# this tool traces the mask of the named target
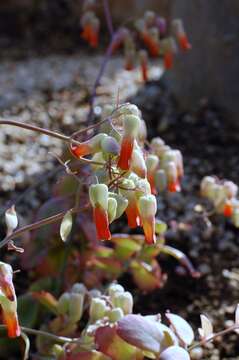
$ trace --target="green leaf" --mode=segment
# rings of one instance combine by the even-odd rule
[[[38,318],[40,306],[37,302],[33,300],[32,296],[29,294],[25,294],[19,297],[18,298],[18,314],[20,325],[32,328],[34,328],[36,324]]]
[[[130,258],[135,253],[141,250],[141,245],[137,242],[132,239],[128,238],[124,238],[126,239],[120,239],[120,241],[117,241],[116,244],[115,248],[116,256],[121,260],[126,260]]]
[[[60,228],[60,235],[63,242],[65,242],[71,231],[72,227],[73,220],[72,215],[72,213],[70,209],[65,215],[62,220]]]
[[[162,235],[166,232],[167,228],[167,224],[164,222],[158,219],[156,219],[155,230],[156,234],[158,235]]]
[[[158,261],[153,261],[152,260],[150,264],[134,260],[134,261],[131,262],[130,267],[131,272],[134,280],[138,287],[142,290],[146,292],[148,292],[152,291],[161,286],[162,277],[161,270],[157,262]]]

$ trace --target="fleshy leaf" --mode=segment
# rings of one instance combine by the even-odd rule
[[[60,228],[60,235],[63,242],[65,242],[71,231],[72,227],[72,221],[73,223],[72,215],[71,211],[67,211],[67,212],[62,220]]]
[[[51,294],[45,291],[40,291],[38,292],[33,292],[32,294],[33,298],[37,299],[37,300],[49,310],[55,314],[58,314],[58,302],[55,297]]]
[[[149,292],[161,286],[161,270],[157,262],[158,261],[152,261],[152,264],[141,262],[135,260],[131,262],[131,271],[135,282],[140,289],[146,292]]]
[[[98,350],[102,352],[113,360],[133,360],[131,359],[139,360],[143,359],[143,354],[140,350],[126,342],[117,334],[116,329],[109,326],[101,327],[96,331],[95,339]]]
[[[178,315],[170,313],[167,313],[166,316],[170,323],[172,327],[176,334],[179,338],[185,345],[189,345],[193,342],[194,338],[194,333],[192,328],[187,321],[186,321],[181,317]]]
[[[181,347],[177,346],[172,346],[170,347],[169,347],[161,353],[159,360],[190,360],[190,357],[187,351]]]
[[[135,346],[143,350],[148,351],[155,353],[160,353],[161,349],[161,345],[164,341],[164,333],[157,322],[140,315],[136,315],[130,314],[121,319],[118,323],[117,334],[124,340],[130,344]]]

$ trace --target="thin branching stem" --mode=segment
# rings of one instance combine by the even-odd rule
[[[67,343],[76,343],[76,342],[80,343],[82,339],[78,338],[70,338],[56,335],[45,331],[39,330],[34,329],[22,326],[21,325],[21,330],[26,333],[33,335],[39,335],[45,337],[58,343],[64,344]],[[6,326],[4,325],[0,325],[0,329],[6,329]]]
[[[198,342],[194,344],[190,347],[189,346],[188,351],[190,351],[195,348],[199,347],[203,347],[206,344],[215,340],[213,339],[217,339],[215,338],[221,337],[227,334],[236,330],[237,329],[239,329],[239,325],[237,324],[233,324],[233,325],[217,333],[213,334],[209,337]]]
[[[108,0],[103,0],[104,12],[107,25],[109,33],[111,37],[112,38],[114,34],[113,23],[111,14],[109,6],[109,4]]]

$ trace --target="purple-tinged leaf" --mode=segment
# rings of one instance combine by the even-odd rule
[[[160,327],[160,323],[158,323],[140,315],[132,315],[134,314],[126,316],[118,322],[117,334],[124,340],[130,344],[135,346],[143,350],[144,350],[156,353],[160,353],[164,339],[164,333]]]
[[[190,360],[190,357],[187,351],[181,347],[177,346],[172,346],[170,347],[169,347],[160,354],[160,360]]]
[[[111,360],[131,360],[133,359],[138,360],[142,360],[144,356],[142,352],[134,346],[133,346],[126,342],[120,337],[118,335],[115,327],[105,326],[106,327],[101,327],[97,329],[95,336],[95,340],[96,344],[98,350],[104,354],[110,357]]]
[[[172,328],[176,334],[183,344],[188,345],[189,345],[193,342],[194,338],[194,333],[192,328],[187,321],[186,321],[181,317],[178,315],[170,313],[167,313],[166,316],[170,323]]]

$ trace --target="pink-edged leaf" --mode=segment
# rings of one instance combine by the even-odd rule
[[[135,260],[131,262],[130,267],[131,272],[134,280],[137,285],[141,290],[145,292],[149,292],[154,290],[157,288],[161,287],[162,283],[162,275],[160,267],[157,261],[152,260],[150,264]]]
[[[98,350],[104,354],[108,356],[113,360],[131,360],[133,359],[138,360],[142,360],[144,357],[142,351],[131,345],[123,340],[117,333],[115,327],[105,326],[106,327],[101,327],[97,329],[95,336],[95,342]]]
[[[136,315],[130,314],[121,319],[118,323],[117,334],[124,340],[130,344],[135,346],[143,350],[144,350],[156,353],[160,353],[165,336],[164,333],[160,327],[160,323],[158,323],[146,317],[140,315]]]
[[[177,346],[172,346],[170,347],[169,347],[160,354],[160,360],[190,360],[190,357],[187,351],[181,347]]]
[[[178,315],[170,313],[167,313],[166,316],[170,323],[172,327],[176,334],[179,338],[185,345],[189,345],[193,342],[194,338],[194,333],[192,328],[189,324],[188,322]]]
[[[105,355],[104,354],[97,351],[91,350],[93,351],[89,351],[79,352],[75,354],[71,354],[65,356],[67,357],[64,357],[64,360],[111,360],[111,358]]]

